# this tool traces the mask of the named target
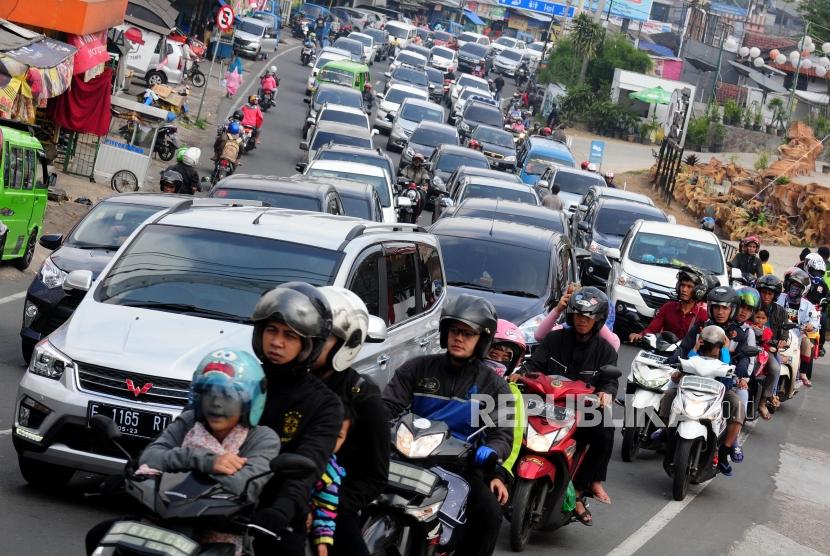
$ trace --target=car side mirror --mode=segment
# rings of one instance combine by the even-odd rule
[[[49,234],[41,236],[39,241],[40,245],[49,250],[54,250],[60,247],[63,238],[63,234]]]
[[[591,229],[589,222],[583,220],[578,223],[578,227],[579,231],[581,231],[585,233],[590,233]]]
[[[439,201],[439,205],[443,208],[450,208],[454,206],[454,201],[448,197],[444,197]]]
[[[389,112],[385,117],[385,119],[390,122],[393,122],[395,116],[393,112]]]
[[[429,90],[433,90],[435,89],[435,85],[433,84],[429,84],[428,87]]]
[[[621,257],[620,249],[616,248],[607,248],[605,254],[605,256],[610,260],[619,261]]]
[[[310,124],[314,124],[315,123],[315,119],[311,117],[308,117],[306,120],[306,122]]]
[[[730,275],[731,279],[736,280],[741,280],[743,279],[743,275],[740,269],[736,268],[732,268],[730,272]]]
[[[295,169],[297,172],[304,173],[307,167],[306,163],[300,162],[302,163],[298,163],[295,165]]]
[[[76,295],[83,296],[90,288],[92,284],[92,272],[89,270],[74,270],[69,273],[64,281],[63,288],[65,292],[71,295]]]
[[[385,94],[381,92],[378,93],[377,92],[375,96],[379,99],[383,99],[385,96]]]
[[[370,314],[366,340],[367,343],[383,343],[387,337],[387,327],[385,322],[380,318]]]
[[[309,143],[306,141],[302,141],[299,146],[300,150],[308,151],[309,149]]]

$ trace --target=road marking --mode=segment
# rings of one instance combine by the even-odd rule
[[[299,45],[289,48],[277,54],[268,60],[267,63],[262,67],[265,68],[273,64],[274,61],[282,56],[298,49],[303,45],[299,43]],[[239,96],[242,99],[246,99],[250,90],[254,85],[260,83],[255,79],[251,79],[247,86]],[[236,108],[232,105],[227,114],[225,120],[229,119]]]
[[[20,299],[25,297],[27,292],[25,291],[14,294],[1,298],[0,299],[0,304],[3,304]]]
[[[712,479],[698,485],[692,485],[689,492],[683,501],[670,501],[653,516],[640,528],[629,536],[613,550],[609,552],[606,556],[630,556],[634,554],[662,530],[711,483]],[[755,426],[754,422],[745,425],[739,438],[739,445],[744,446],[748,435]]]
[[[3,436],[11,434],[12,430],[13,429],[8,429],[0,431],[0,436]]]

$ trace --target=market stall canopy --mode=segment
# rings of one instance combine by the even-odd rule
[[[628,97],[650,104],[669,104],[671,101],[671,94],[660,86],[658,86],[640,91],[630,93]]]
[[[830,97],[826,94],[810,91],[804,91],[796,90],[795,94],[799,99],[804,101],[809,104],[816,106],[826,106],[830,101]]]
[[[13,22],[38,28],[47,29],[79,35],[101,32],[122,23],[128,0],[19,0],[8,2],[0,2],[0,4],[12,6],[9,10],[0,10],[5,18]]]
[[[469,21],[475,25],[485,25],[485,22],[479,18],[477,14],[467,9],[464,9],[464,15]]]
[[[552,17],[541,13],[523,9],[511,8],[526,16],[527,17],[536,21],[547,23],[552,21]]]
[[[159,0],[129,0],[124,20],[130,23],[165,36],[174,30],[176,26],[176,22],[179,12],[171,5],[169,1]]]
[[[658,56],[669,57],[674,57],[674,53],[671,49],[661,45],[651,42],[643,40],[640,40],[637,47],[641,50],[647,51]]]

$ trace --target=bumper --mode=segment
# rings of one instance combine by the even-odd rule
[[[253,56],[257,55],[260,51],[260,45],[251,45],[253,44],[243,45],[235,44],[234,48],[237,52],[241,54],[245,54]]]
[[[393,124],[386,119],[388,113],[378,108],[376,115],[375,124],[374,124],[378,129],[390,132],[393,126]]]
[[[390,142],[396,146],[401,147],[405,146],[408,143],[409,137],[406,133],[398,129],[393,128],[390,133]]]
[[[33,304],[37,309],[37,314],[29,326],[22,324],[20,334],[22,338],[36,343],[50,334],[69,318],[80,303],[80,299],[66,295],[61,287],[49,289],[36,277],[28,289],[24,308]]]

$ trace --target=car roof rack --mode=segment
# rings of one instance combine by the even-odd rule
[[[352,228],[346,236],[338,249],[342,249],[351,241],[367,233],[382,232],[388,231],[399,232],[427,233],[426,229],[417,224],[401,223],[378,223],[370,225],[359,224]]]
[[[260,201],[231,199],[225,200],[214,198],[195,198],[185,200],[172,206],[161,214],[154,222],[158,222],[162,218],[167,215],[182,212],[194,208],[225,207],[266,207],[267,205]]]

